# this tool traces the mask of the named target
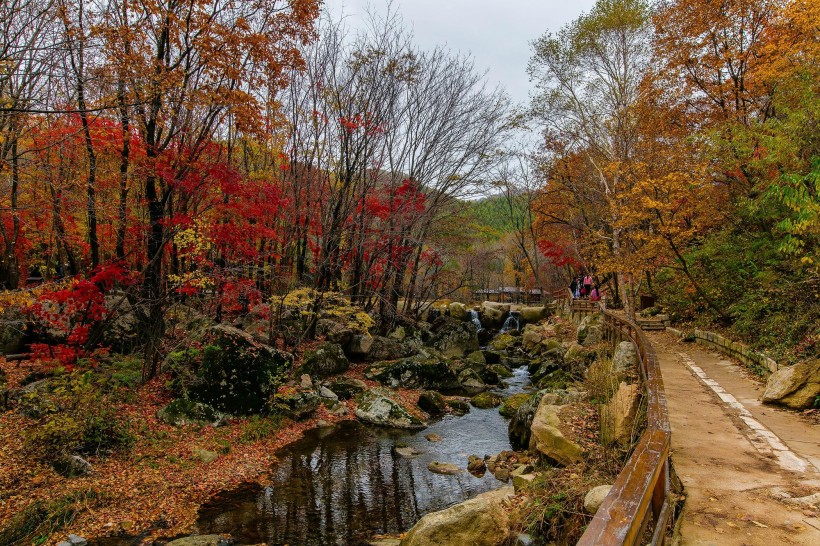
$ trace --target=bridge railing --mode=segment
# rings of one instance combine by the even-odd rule
[[[652,535],[650,545],[663,544],[670,511],[669,455],[671,436],[666,399],[658,360],[654,349],[640,328],[632,322],[598,306],[592,307],[596,303],[583,300],[574,300],[571,305],[573,314],[583,315],[602,310],[605,337],[611,342],[632,341],[636,346],[647,399],[647,425],[630,457],[578,543],[582,546],[636,545],[644,542],[643,537],[648,525]]]

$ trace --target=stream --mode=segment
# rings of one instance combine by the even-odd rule
[[[336,426],[309,431],[302,439],[277,452],[279,462],[273,467],[270,485],[247,484],[218,494],[200,509],[197,524],[198,534],[228,533],[240,544],[260,544],[277,545],[360,544],[377,534],[396,534],[407,530],[425,514],[445,508],[481,493],[505,485],[488,472],[481,479],[466,472],[453,476],[435,474],[426,469],[429,462],[435,461],[451,463],[465,469],[468,455],[492,455],[510,448],[506,420],[494,409],[473,409],[462,417],[448,415],[421,431],[413,432],[367,426],[355,421],[345,421]],[[514,371],[514,376],[506,380],[507,387],[493,391],[506,396],[526,391],[530,383],[526,366]],[[395,444],[406,444],[422,453],[406,459],[394,453]],[[441,436],[441,442],[430,442],[424,437],[432,432]]]

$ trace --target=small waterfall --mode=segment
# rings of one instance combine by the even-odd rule
[[[473,309],[469,311],[471,321],[476,327],[478,331],[479,331],[483,330],[483,326],[481,323],[480,319],[479,312]]]
[[[504,323],[500,331],[502,333],[508,332],[513,330],[518,331],[520,328],[520,314],[517,312],[510,312],[509,316]]]

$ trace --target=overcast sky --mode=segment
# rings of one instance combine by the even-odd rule
[[[417,44],[426,49],[443,43],[455,51],[472,53],[478,69],[489,70],[487,78],[490,84],[501,83],[515,102],[527,102],[531,86],[526,71],[531,52],[530,42],[548,31],[555,31],[592,7],[594,0],[508,0],[504,1],[476,0],[394,0],[394,6],[402,15],[406,23],[413,29]],[[325,0],[325,8],[335,15],[344,13],[350,26],[356,29],[366,16],[365,9],[369,4],[382,14],[386,11],[387,0]]]

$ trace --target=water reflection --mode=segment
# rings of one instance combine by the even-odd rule
[[[444,508],[480,493],[503,485],[489,474],[479,479],[466,472],[455,476],[433,474],[427,470],[427,464],[434,460],[452,463],[464,468],[469,454],[482,456],[510,448],[506,421],[494,410],[474,410],[460,418],[448,416],[423,431],[414,433],[368,427],[354,421],[345,422],[337,427],[311,431],[301,440],[281,451],[270,485],[260,489],[259,485],[247,485],[218,495],[201,509],[197,529],[200,534],[229,533],[240,543],[266,543],[271,545],[356,544],[378,533],[398,533],[410,528],[423,514]],[[517,371],[505,393],[520,392],[527,382],[526,371]],[[416,458],[404,458],[394,453],[393,448],[398,443],[406,444],[422,452]],[[442,436],[442,442],[428,442],[424,436],[432,432]]]

